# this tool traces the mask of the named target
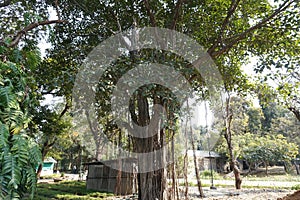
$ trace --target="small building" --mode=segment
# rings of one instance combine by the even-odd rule
[[[98,191],[107,192],[111,192],[118,195],[123,195],[132,194],[137,192],[136,167],[137,162],[135,158],[122,158],[124,159],[109,160],[105,161],[101,161],[86,163],[88,167],[88,174],[86,179],[86,183],[87,189],[90,189]],[[121,170],[122,168],[126,167],[126,172],[120,170],[116,170],[120,167]]]
[[[211,170],[209,169],[213,168],[211,169],[218,172],[219,170],[220,172],[220,165],[218,161],[221,156],[217,153],[213,151],[209,152],[210,151],[199,150],[195,150],[195,153],[197,161],[199,171]],[[193,160],[194,158],[194,154],[193,150],[189,150],[187,151],[188,161],[188,174],[192,175],[191,176],[195,175],[194,164]]]
[[[41,172],[41,176],[44,176],[53,175],[54,169],[54,167],[57,162],[57,161],[52,158],[53,157],[49,157],[45,159],[43,163],[42,171]]]

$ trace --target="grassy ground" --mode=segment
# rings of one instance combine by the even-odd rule
[[[290,173],[292,174],[287,174],[282,166],[276,166],[272,167],[269,167],[268,174],[267,176],[266,173],[265,168],[259,168],[255,171],[253,171],[249,174],[247,175],[246,171],[242,172],[242,178],[243,180],[256,181],[273,181],[292,182],[300,182],[300,176],[296,174],[295,170]],[[234,176],[228,176],[224,174],[219,174],[215,172],[213,173],[214,178],[219,180],[226,179],[234,179]],[[203,171],[205,172],[201,172],[201,179],[210,179],[210,172],[208,171]]]
[[[35,195],[34,200],[90,200],[101,199],[105,199],[110,196],[113,196],[113,194],[104,192],[98,192],[86,190],[86,183],[84,182],[72,181],[63,181],[65,182],[53,183],[49,184],[45,183],[42,183],[38,184],[37,194]]]
[[[246,180],[261,181],[279,181],[296,182],[300,182],[300,176],[298,175],[296,175],[296,171],[294,170],[290,173],[292,174],[287,174],[284,170],[284,168],[280,166],[273,166],[275,167],[270,167],[270,169],[268,171],[268,177],[264,168],[260,168],[251,174],[243,178]]]
[[[86,182],[70,181],[64,181],[57,183],[38,183],[38,190],[36,196],[35,194],[34,200],[85,200],[106,199],[113,196],[113,193],[99,192],[86,190]],[[284,189],[300,189],[300,183],[300,176],[294,175],[290,175],[286,174],[282,168],[278,167],[274,167],[270,169],[269,176],[265,175],[264,169],[260,169],[254,174],[243,177],[243,180],[252,181],[268,181],[272,182],[276,181],[287,182],[295,182],[299,183],[299,185],[297,185],[293,188],[284,187],[274,188],[274,186],[254,186],[242,185],[243,188],[261,188]],[[224,175],[214,173],[215,180],[223,180],[234,179],[234,177],[230,177],[224,178]],[[210,172],[201,172],[201,179],[205,182],[204,180],[210,180]],[[227,187],[233,188],[233,185],[219,184],[214,185],[220,188]],[[208,187],[211,185],[203,182],[203,187]],[[196,186],[196,184],[190,181],[189,186]],[[182,182],[180,185],[181,186],[185,185]]]

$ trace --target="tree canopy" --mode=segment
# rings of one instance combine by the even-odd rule
[[[88,129],[96,143],[96,159],[101,158],[99,148],[104,136],[114,144],[132,151],[142,153],[158,150],[176,134],[180,104],[170,89],[157,84],[148,84],[137,89],[132,95],[128,105],[132,122],[140,126],[146,126],[155,115],[162,111],[153,104],[158,104],[167,111],[165,121],[156,121],[152,128],[153,137],[147,138],[131,137],[130,132],[131,123],[125,131],[116,125],[112,111],[111,96],[122,76],[140,64],[158,63],[173,67],[182,74],[192,86],[193,91],[207,101],[209,96],[208,87],[202,76],[192,68],[191,64],[175,53],[152,49],[130,50],[136,38],[122,36],[119,41],[127,44],[125,53],[115,60],[100,78],[96,88],[84,91],[86,95],[92,90],[95,94],[93,105],[82,102],[74,111],[69,109],[80,96],[72,95],[74,84],[81,65],[92,50],[110,37],[128,30],[133,34],[135,30],[151,27],[165,28],[177,31],[190,37],[202,46],[215,63],[222,77],[226,93],[230,96],[246,96],[252,90],[257,92],[260,100],[266,102],[274,99],[274,93],[279,96],[278,100],[299,118],[299,75],[297,71],[299,60],[299,36],[300,22],[299,1],[295,0],[254,1],[224,0],[187,1],[183,0],[172,1],[168,0],[154,1],[143,0],[139,1],[128,0],[124,1],[107,0],[99,1],[90,0],[32,1],[21,1],[5,0],[0,2],[0,48],[1,70],[8,73],[1,75],[1,110],[2,136],[14,141],[13,137],[19,137],[26,128],[27,123],[31,124],[31,133],[42,133],[43,143],[41,149],[54,145],[58,133],[66,132],[68,124],[63,117],[68,114],[86,116]],[[228,98],[222,108],[224,112],[223,127],[229,150],[233,150],[231,143],[237,133],[254,132],[261,139],[280,141],[272,136],[264,136],[264,132],[273,130],[271,117],[266,118],[271,108],[264,106],[262,111],[258,109],[252,109],[242,112],[247,106],[241,100],[238,106],[241,110],[236,120],[240,125],[231,120],[234,111],[230,104],[232,98]],[[165,168],[147,173],[139,173],[139,199],[162,199],[167,198]],[[280,70],[269,72],[256,89],[240,68],[254,58],[258,58],[257,73],[264,73],[273,67]],[[41,106],[40,102],[46,94],[64,98],[64,107],[58,111]],[[47,50],[46,58],[42,59],[36,46],[44,36],[53,47]],[[276,80],[277,86],[272,89],[264,81],[269,78]],[[2,155],[1,164],[11,160]],[[165,161],[163,157],[155,157],[157,163]],[[88,107],[95,106],[95,113],[90,113]],[[48,19],[51,13],[56,13],[56,19]],[[234,165],[234,159],[231,151],[231,161]],[[19,72],[11,76],[10,71]],[[245,121],[242,116],[250,116]],[[20,82],[14,80],[20,76]],[[14,186],[19,184],[18,179]],[[195,63],[201,63],[200,59]],[[9,194],[5,190],[3,194]]]

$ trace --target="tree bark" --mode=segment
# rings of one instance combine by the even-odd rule
[[[266,162],[264,162],[266,171],[266,176],[268,176],[268,163]]]
[[[230,164],[233,169],[234,174],[235,178],[235,185],[236,189],[241,189],[242,180],[240,175],[240,171],[237,165],[237,161],[235,160],[233,161],[231,161]]]
[[[204,197],[204,192],[203,194],[202,186],[200,178],[199,167],[198,169],[197,159],[195,151],[196,151],[195,148],[194,143],[192,138],[193,157],[195,170],[195,172],[197,181],[198,191],[199,191],[200,197]]]
[[[227,93],[228,96],[226,97],[225,104],[225,117],[224,115],[225,131],[224,136],[226,140],[229,152],[230,166],[230,167],[233,171],[235,176],[235,185],[236,189],[241,189],[242,180],[240,175],[240,171],[237,165],[237,161],[233,153],[232,136],[231,128],[232,118],[232,112],[231,108],[230,103],[231,98],[229,93]]]
[[[296,170],[297,175],[300,175],[300,171],[299,166],[295,160],[294,163]]]
[[[184,179],[185,188],[184,195],[186,200],[188,200],[188,188],[189,190],[188,179],[187,175],[188,173],[188,169],[187,171],[188,165],[187,167],[188,163],[188,157],[187,152],[188,154],[187,150],[188,152],[187,147],[188,149],[187,136],[187,130],[186,130],[187,128],[185,130],[185,149],[186,149],[184,157],[184,171],[183,169]],[[186,126],[187,127],[187,123]]]
[[[300,120],[300,110],[296,109],[298,108],[292,107],[288,107],[288,108],[295,116],[298,120],[299,122]]]
[[[164,153],[153,154],[150,156],[145,156],[146,153],[154,152],[156,150],[161,150],[164,143],[164,131],[162,128],[159,132],[159,121],[158,118],[154,125],[148,128],[144,134],[150,135],[149,137],[141,138],[133,137],[133,143],[135,151],[139,153],[138,160],[138,200],[155,200],[153,199],[163,200],[166,196],[166,172],[164,168],[153,170],[157,166],[164,166],[165,158]],[[147,98],[142,96],[142,91],[139,91],[137,98],[137,111],[138,109],[137,124],[143,127],[148,126],[150,121],[149,106]],[[154,98],[154,104],[158,104],[160,102]],[[154,116],[157,111],[154,108]],[[156,120],[153,116],[152,120]]]

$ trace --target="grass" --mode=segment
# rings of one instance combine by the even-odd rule
[[[295,190],[300,189],[300,184],[296,184],[300,182],[300,176],[295,174],[295,172],[292,174],[286,174],[283,168],[284,167],[280,167],[276,166],[274,167],[270,167],[269,170],[269,174],[267,177],[264,168],[259,168],[258,170],[254,171],[252,175],[244,176],[244,178],[242,174],[242,180],[245,181],[251,181],[264,182],[264,181],[273,182],[279,181],[280,182],[291,182],[295,183],[295,186],[291,187],[292,186],[275,186],[270,184],[270,186],[252,185],[252,184],[247,186],[245,182],[242,184],[242,188],[255,188],[264,189],[262,188],[269,189],[290,189]],[[223,174],[219,174],[215,172],[213,172],[214,178],[214,180],[234,180],[234,176],[226,176]],[[204,171],[200,172],[201,176],[201,180],[210,180],[210,171]],[[215,183],[214,185],[218,187],[226,188],[229,187],[234,187],[234,185],[223,184]],[[196,186],[196,180],[192,181],[189,180],[189,186]],[[211,185],[206,183],[206,184],[202,182],[202,187],[206,187]],[[180,182],[179,184],[180,186],[184,186],[184,182]]]
[[[42,183],[38,184],[37,193],[34,198],[34,200],[86,200],[105,199],[113,195],[112,193],[100,192],[88,190],[86,188],[85,182],[71,181],[63,181],[63,182],[47,184],[48,183]]]
[[[295,182],[300,182],[300,176],[295,175],[291,175],[287,174],[285,175],[277,175],[261,176],[253,175],[249,175],[245,177],[243,177],[244,180],[257,181],[278,181]]]
[[[61,181],[63,182],[49,184],[43,183],[38,183],[37,193],[34,198],[34,200],[87,200],[106,199],[113,196],[113,193],[100,192],[88,190],[86,188],[85,182],[73,181]],[[300,182],[300,176],[295,175],[291,175],[285,174],[283,170],[274,168],[275,169],[270,170],[270,175],[266,177],[261,169],[262,173],[253,174],[243,178],[243,180],[256,181],[277,181],[296,182]],[[300,184],[296,185],[291,188],[287,187],[261,186],[249,186],[242,184],[242,188],[251,188],[288,189],[296,190],[300,189]],[[201,180],[206,179],[210,179],[210,171],[201,172]],[[214,179],[224,180],[223,175],[214,172]],[[223,188],[230,187],[230,188],[235,187],[233,185],[215,184],[216,187],[221,187]],[[194,182],[189,181],[189,186],[197,186]],[[208,187],[211,185],[202,183],[202,187]],[[184,187],[184,183],[180,182],[179,185]],[[227,179],[235,179],[231,177]]]

